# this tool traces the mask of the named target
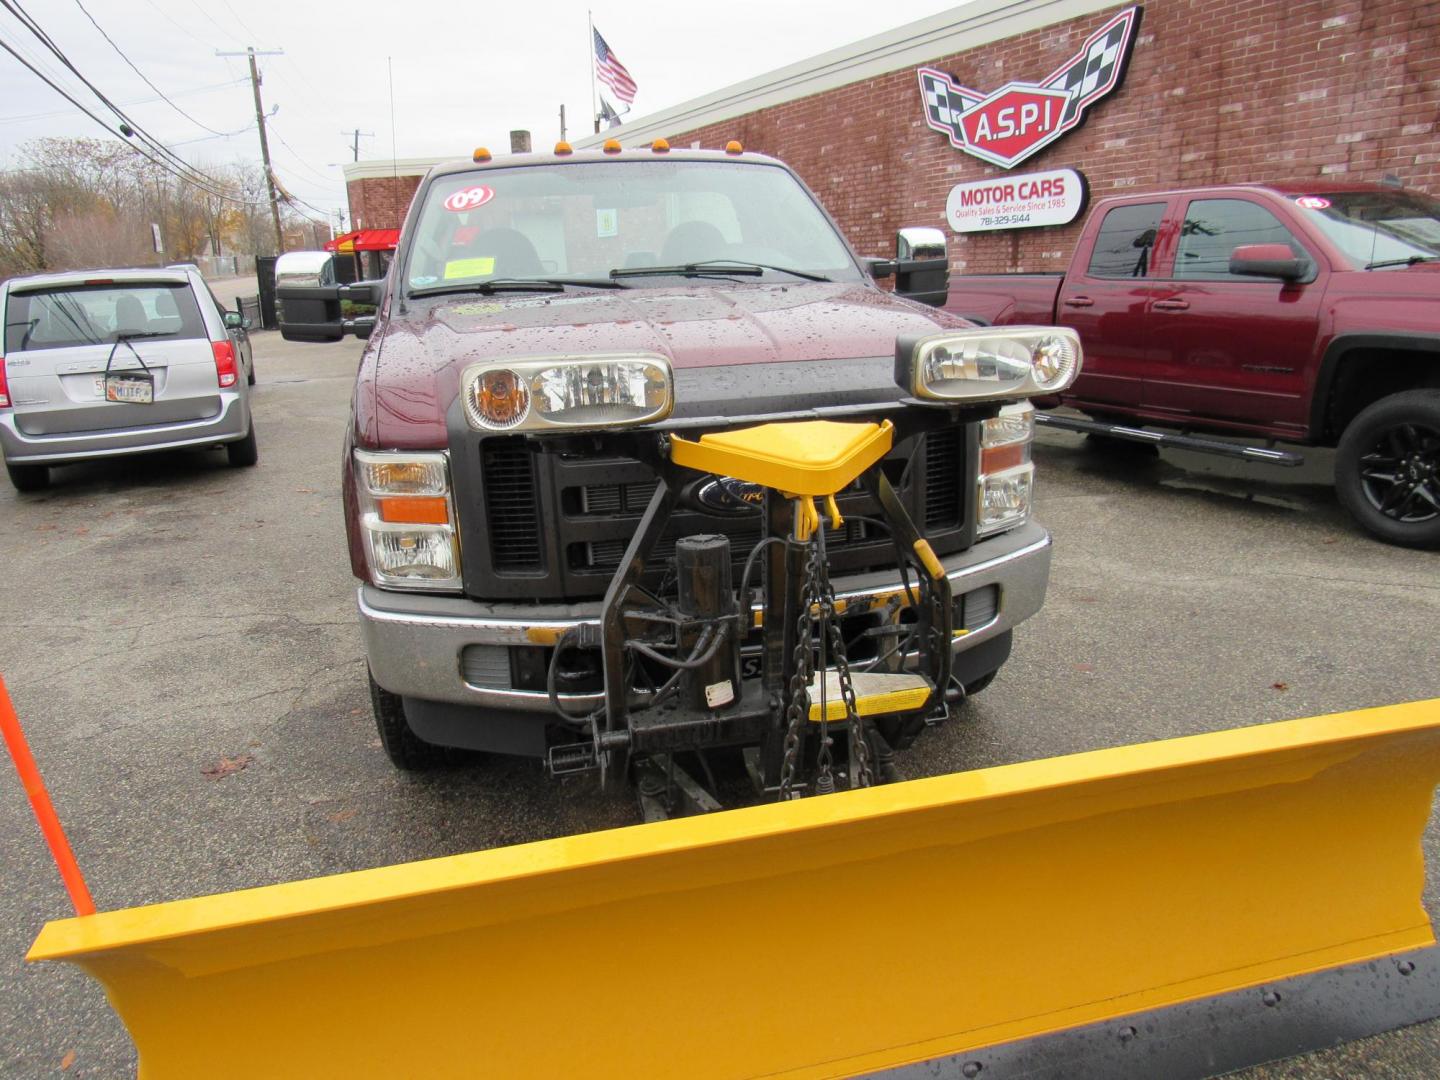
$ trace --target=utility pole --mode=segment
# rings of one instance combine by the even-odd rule
[[[258,51],[251,46],[242,52],[216,50],[217,57],[236,57],[243,56],[248,58],[262,158],[276,239],[277,255],[284,253],[284,242],[280,216],[278,199],[270,157],[260,89],[261,81],[256,61],[257,56],[283,55],[283,49]]]
[[[566,118],[565,105],[561,104],[559,108],[560,134],[560,142],[566,142]]]
[[[340,132],[345,135],[353,135],[352,148],[352,160],[358,162],[358,151],[359,141],[361,137],[374,137],[375,133],[365,132],[355,129],[353,133],[348,131]]]

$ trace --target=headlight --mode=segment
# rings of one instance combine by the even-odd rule
[[[669,362],[663,356],[647,354],[600,355],[549,357],[471,365],[461,375],[461,390],[467,419],[472,427],[485,431],[534,431],[635,426],[667,417],[673,405],[672,376]]]
[[[460,591],[463,585],[458,536],[449,480],[447,455],[440,453],[379,453],[357,450],[354,455],[357,502],[372,582],[383,588],[437,591]]]
[[[1028,519],[1032,502],[1034,469],[1031,459],[1031,446],[1034,430],[1034,408],[1027,401],[1005,405],[998,416],[984,421],[981,436],[981,454],[977,498],[977,534],[983,536],[1014,528]]]
[[[1072,384],[1082,366],[1082,352],[1078,336],[1071,328],[1007,327],[950,331],[919,338],[902,338],[897,343],[895,374],[898,385],[917,398],[944,401],[980,401],[1021,398],[1058,392]]]

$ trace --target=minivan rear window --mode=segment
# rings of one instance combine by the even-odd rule
[[[113,345],[119,337],[184,339],[208,337],[192,290],[187,283],[143,283],[129,282],[98,285],[62,285],[9,293],[5,306],[5,354],[88,345]]]

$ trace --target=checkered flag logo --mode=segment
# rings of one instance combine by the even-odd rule
[[[917,70],[927,126],[946,134],[954,147],[1007,168],[1038,151],[1081,123],[1085,109],[1117,88],[1132,47],[1142,8],[1134,7],[1118,13],[1090,36],[1079,52],[1038,83],[1013,82],[990,94],[957,84],[948,74],[930,67]],[[1043,90],[1067,95],[1062,108],[1055,110],[1054,121],[1035,134],[1022,149],[1001,151],[984,145],[992,125],[966,122],[1008,95],[1022,94],[1027,90]]]
[[[1072,96],[1064,118],[1077,118],[1088,105],[1109,93],[1116,86],[1123,59],[1128,55],[1137,9],[1130,9],[1121,13],[1089,38],[1080,52],[1040,84],[1047,88],[1064,90]]]

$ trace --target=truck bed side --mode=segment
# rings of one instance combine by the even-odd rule
[[[1056,323],[1056,301],[1065,276],[1060,273],[1018,273],[993,275],[965,275],[952,278],[945,310],[981,323],[991,325],[1050,325]]]

